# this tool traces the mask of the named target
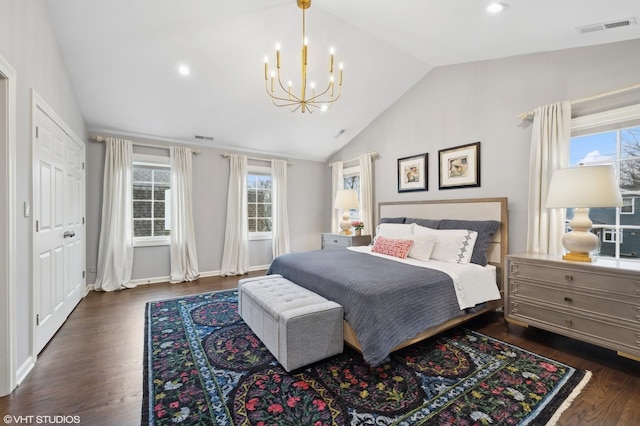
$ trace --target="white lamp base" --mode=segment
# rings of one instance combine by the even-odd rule
[[[592,226],[592,222],[589,218],[589,208],[574,208],[574,216],[570,223],[572,231],[565,234],[562,238],[563,247],[569,251],[563,257],[564,260],[587,262],[593,261],[589,253],[597,249],[599,244],[599,240],[597,236],[589,231]]]
[[[352,226],[351,224],[349,210],[345,208],[339,226],[341,230],[340,234],[345,235],[352,235],[352,231],[351,230]]]

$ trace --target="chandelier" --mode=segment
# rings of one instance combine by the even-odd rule
[[[302,11],[302,18],[301,81],[301,86],[299,90],[299,96],[295,93],[292,82],[288,81],[286,86],[282,83],[280,71],[281,66],[280,59],[280,47],[276,45],[276,70],[269,71],[268,58],[265,58],[265,87],[267,94],[271,97],[273,104],[279,107],[292,107],[291,112],[299,110],[303,113],[307,112],[312,113],[312,108],[317,108],[325,110],[340,97],[342,85],[342,64],[339,65],[339,75],[336,89],[334,78],[334,50],[330,49],[329,68],[329,81],[325,89],[317,92],[314,81],[309,84],[309,92],[307,86],[308,42],[306,37],[305,12],[311,5],[311,0],[297,0],[297,5]]]

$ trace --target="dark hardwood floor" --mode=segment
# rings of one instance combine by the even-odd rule
[[[0,398],[0,414],[18,416],[78,416],[82,425],[135,425],[141,423],[144,322],[145,302],[207,291],[235,288],[238,278],[209,277],[190,283],[174,284],[164,283],[140,286],[134,289],[112,293],[91,292],[77,307],[53,339],[41,353],[34,369],[21,385],[10,395]],[[619,357],[611,351],[535,329],[510,326],[508,332],[500,314],[481,317],[468,324],[469,328],[576,367],[589,370],[593,373],[592,379],[559,421],[559,425],[640,425],[640,363]],[[24,421],[18,424],[37,424],[35,418],[31,423]],[[263,274],[257,271],[249,276]]]

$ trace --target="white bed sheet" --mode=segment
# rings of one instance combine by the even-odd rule
[[[354,247],[348,247],[349,250],[364,253],[407,264],[420,267],[435,269],[448,274],[452,279],[460,309],[464,309],[473,307],[478,304],[493,300],[497,300],[501,298],[499,290],[496,282],[496,268],[492,265],[482,266],[475,264],[461,264],[434,260],[424,261],[420,261],[412,258],[402,259],[396,257],[378,253],[371,251],[371,246],[358,246]]]

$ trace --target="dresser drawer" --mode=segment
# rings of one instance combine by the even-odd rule
[[[360,246],[369,245],[371,242],[371,235],[343,235],[339,234],[323,233],[322,236],[322,242],[321,249],[342,248],[354,246]]]
[[[342,248],[351,246],[351,239],[349,236],[345,236],[328,234],[322,234],[322,248],[326,249],[335,248]]]
[[[549,265],[539,265],[516,261],[512,261],[509,270],[510,278],[528,278],[539,281],[547,281],[553,283],[564,285],[567,289],[576,288],[581,288],[610,293],[616,293],[622,295],[640,297],[640,280],[636,277],[621,275],[612,275],[603,273],[582,271],[573,269],[566,267],[560,268]]]
[[[543,283],[529,282],[525,280],[511,278],[509,282],[509,295],[513,300],[523,298],[537,301],[543,304],[552,303],[570,309],[578,309],[596,314],[633,322],[640,325],[640,298],[628,297],[612,294],[605,297],[577,292],[567,289],[565,285],[556,285]]]
[[[518,300],[510,300],[508,308],[507,317],[522,321],[526,323],[555,332],[559,332],[564,335],[618,350],[622,347],[635,354],[640,354],[640,328],[636,326],[624,326],[578,315],[572,312],[529,303]]]

